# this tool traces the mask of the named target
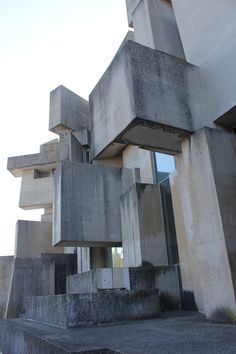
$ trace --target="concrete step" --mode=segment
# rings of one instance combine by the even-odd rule
[[[134,320],[157,317],[160,312],[159,289],[149,289],[139,291],[113,290],[101,291],[97,293],[91,293],[67,295],[57,295],[30,297],[25,299],[25,317],[29,319],[65,328],[70,328],[79,326],[82,324],[92,324]]]

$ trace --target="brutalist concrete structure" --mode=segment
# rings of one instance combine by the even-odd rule
[[[234,16],[236,5],[234,1],[211,0],[206,3],[189,0],[126,0],[129,27],[135,31],[128,33],[111,63],[91,93],[88,101],[61,85],[51,92],[49,127],[59,138],[41,145],[39,154],[8,158],[8,168],[13,175],[22,178],[19,206],[25,209],[44,208],[41,222],[17,221],[15,257],[0,260],[0,279],[5,279],[7,287],[1,300],[1,312],[5,318],[24,316],[29,319],[62,327],[75,327],[85,323],[98,323],[154,317],[164,308],[195,308],[209,319],[236,319],[236,223],[235,219],[236,197],[236,117],[235,113],[236,81],[234,65],[236,58],[236,27]],[[171,175],[158,173],[155,163],[155,151],[174,156],[176,168]],[[113,268],[112,251],[113,247],[123,247],[123,268]],[[22,285],[22,296],[16,296]]]

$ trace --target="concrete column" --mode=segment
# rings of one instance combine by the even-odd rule
[[[124,253],[124,267],[130,267],[154,265],[168,265],[167,252],[162,213],[161,212],[160,196],[159,187],[156,185],[143,184],[137,183],[121,196],[121,211],[122,233],[122,241]]]
[[[178,174],[176,170],[173,173],[169,175],[170,184],[171,188],[171,192],[173,207],[175,223],[176,234],[177,240],[180,265],[182,283],[183,293],[183,304],[188,308],[193,306],[193,295],[194,291],[193,284],[191,269],[191,259],[189,255],[187,235],[185,226],[184,221],[183,209],[182,207],[180,189],[180,182],[178,178]]]
[[[166,0],[142,0],[138,1],[130,0],[126,0],[129,25],[134,27],[134,35],[135,41],[139,43],[175,56],[180,58],[185,59],[183,48],[171,2]]]
[[[209,317],[217,318],[223,314],[230,314],[235,317],[236,313],[235,291],[236,287],[236,239],[235,235],[236,225],[235,211],[236,207],[236,136],[209,128],[204,128],[182,143],[182,153],[176,158],[181,201],[184,219],[187,247],[183,245],[188,249],[195,298],[199,309]],[[184,251],[180,242],[179,249],[181,255]]]

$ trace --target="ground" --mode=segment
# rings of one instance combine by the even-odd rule
[[[82,326],[79,328],[67,330],[41,324],[21,318],[9,321],[11,326],[21,327],[26,332],[31,332],[31,335],[35,336],[70,353],[90,353],[97,349],[107,348],[111,351],[100,351],[96,353],[116,353],[139,354],[151,353],[160,354],[196,354],[208,354],[212,353],[223,354],[236,354],[236,326],[223,324],[214,324],[206,321],[203,316],[194,312],[173,312],[163,313],[160,317],[155,319],[123,323],[95,326]],[[0,326],[3,327],[4,321],[1,321]]]

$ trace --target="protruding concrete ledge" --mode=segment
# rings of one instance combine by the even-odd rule
[[[56,168],[56,164],[59,160],[59,146],[58,141],[53,140],[40,146],[40,153],[25,155],[12,157],[8,158],[7,169],[16,177],[21,177],[24,170],[30,169],[31,170],[36,169],[40,169],[43,171],[50,171]]]
[[[226,112],[219,117],[214,121],[215,124],[230,128],[236,128],[236,105],[235,105],[232,107]]]
[[[54,176],[54,184],[55,188],[54,201],[53,244],[61,246],[83,246],[88,247],[92,246],[105,247],[120,246],[122,241],[121,234],[120,197],[126,190],[132,186],[135,181],[133,171],[130,169],[112,167],[82,163],[62,162],[55,171]]]
[[[202,92],[198,68],[176,57],[141,45],[132,41],[127,41],[121,48],[104,74],[90,95],[91,131],[91,139],[92,157],[111,157],[119,153],[127,144],[131,144],[157,150],[164,151],[171,154],[175,154],[181,151],[180,143],[186,137],[193,133],[200,124],[205,113],[205,103]]]

